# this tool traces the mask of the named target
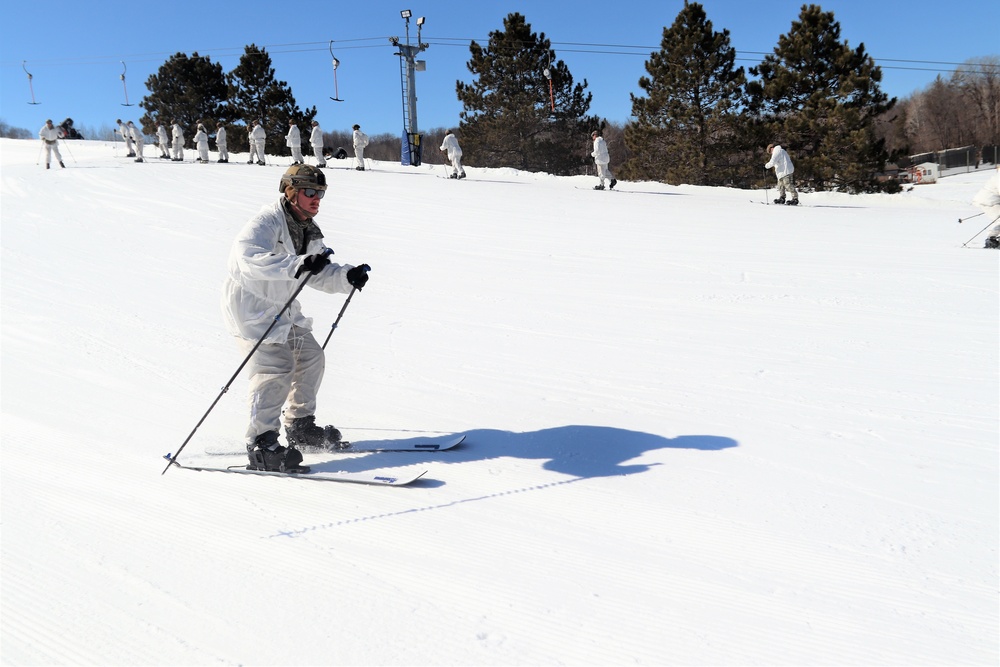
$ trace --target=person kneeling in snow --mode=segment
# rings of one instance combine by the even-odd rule
[[[237,235],[230,253],[222,301],[225,323],[247,355],[260,343],[248,360],[250,423],[245,435],[251,470],[302,471],[300,446],[336,448],[342,436],[335,427],[316,425],[317,394],[324,374],[325,356],[311,331],[312,319],[303,316],[299,302],[291,299],[303,283],[326,293],[344,293],[365,287],[370,267],[332,264],[327,256],[332,253],[323,242],[323,234],[314,221],[328,186],[322,170],[310,165],[293,165],[282,176],[278,187],[282,195],[276,202],[264,206]],[[279,444],[279,429],[284,420],[287,448]]]

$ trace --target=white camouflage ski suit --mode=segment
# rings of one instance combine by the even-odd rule
[[[356,166],[363,168],[365,167],[364,156],[365,147],[369,144],[369,139],[367,135],[359,129],[353,131],[352,139],[358,165]]]
[[[277,202],[266,205],[245,226],[234,241],[228,261],[228,276],[224,285],[221,303],[225,322],[230,333],[239,338],[242,351],[247,354],[262,337],[306,276],[295,277],[306,257],[326,250],[321,236],[308,241],[302,253],[297,252],[289,230],[283,196]],[[315,415],[317,393],[323,378],[325,363],[324,352],[312,334],[312,319],[303,315],[299,302],[295,299],[248,362],[250,421],[246,434],[248,445],[258,436],[268,431],[280,431],[283,406],[285,424],[297,418]],[[349,293],[351,288],[346,276],[352,266],[332,263],[308,279],[307,286],[328,293]]]
[[[777,187],[779,200],[784,200],[786,190],[790,193],[793,200],[797,200],[798,196],[793,181],[794,166],[788,153],[779,145],[775,145],[772,150],[770,160],[764,165],[766,169],[774,168],[776,177],[778,181]]]
[[[592,157],[594,157],[597,174],[600,180],[600,184],[603,188],[605,180],[615,180],[609,168],[610,158],[606,142],[602,136],[597,136],[593,141],[593,146]]]
[[[318,123],[313,125],[310,137],[310,144],[313,149],[313,154],[317,161],[317,166],[322,167],[326,167],[325,159],[323,155],[323,150],[324,142],[323,133]]]
[[[262,125],[258,123],[253,129],[251,133],[253,148],[257,156],[258,164],[263,164],[266,162],[265,157],[266,132]]]
[[[63,135],[62,130],[54,126],[49,128],[48,123],[43,125],[39,132],[39,137],[43,142],[45,149],[45,161],[47,168],[49,167],[51,153],[54,152],[57,160],[62,167],[63,165],[61,154],[58,147],[58,141]]]
[[[303,163],[304,161],[301,149],[301,136],[299,128],[295,125],[291,125],[286,136],[286,144],[291,150],[291,155],[293,163]]]
[[[217,129],[216,134],[216,142],[219,153],[219,160],[226,162],[228,162],[229,156],[228,152],[226,131],[224,127],[220,125]]]
[[[178,123],[174,123],[172,126],[172,152],[173,150],[172,159],[178,161],[183,161],[183,148],[185,139],[184,138],[183,131]]]
[[[461,160],[463,153],[457,139],[453,133],[448,132],[443,140],[440,150],[447,152],[448,159],[452,163],[453,177],[465,176],[465,172]]]

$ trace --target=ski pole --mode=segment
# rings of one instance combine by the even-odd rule
[[[965,243],[964,243],[962,247],[966,247],[968,243],[969,243],[973,240],[992,225],[1000,218],[1000,214],[990,222],[990,223],[971,238]]]
[[[979,214],[973,215],[966,218],[959,218],[958,221],[959,225],[965,221],[985,214],[985,210],[984,212],[980,212]]]
[[[224,394],[228,392],[232,384],[257,350],[281,318],[297,297],[313,274],[308,272],[305,277],[298,286],[295,291],[272,321],[267,329],[254,346],[204,414],[173,456],[168,454],[169,462],[160,475],[164,474],[176,460],[181,452],[193,437],[195,433],[221,399]],[[323,254],[324,257],[332,253],[332,249],[326,249]]]
[[[38,155],[36,159],[36,166],[40,164],[40,157],[42,153],[42,151],[44,147],[44,141],[40,144],[39,151]]]
[[[68,145],[64,139],[63,138],[60,142],[64,148],[66,148],[67,151],[73,159],[74,163],[78,163],[77,162],[74,155],[73,155],[71,150],[68,146]]]
[[[322,346],[324,350],[332,335],[336,329],[354,294],[358,288],[353,286],[352,289],[344,303],[336,319],[332,325],[327,337]],[[371,270],[367,264],[363,264],[358,267],[367,273],[367,272]]]
[[[764,168],[764,172],[765,176],[764,175],[765,195],[765,205],[769,205],[770,203],[768,191],[768,186],[766,185],[767,181],[767,170],[768,169]]]
[[[357,288],[353,287],[344,303],[325,340],[321,348],[324,350],[333,333],[337,328],[342,317],[354,294],[357,290]]]

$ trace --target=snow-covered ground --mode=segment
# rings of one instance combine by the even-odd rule
[[[279,167],[161,162],[134,163],[101,141],[65,144],[67,169],[43,170],[36,141],[2,140],[2,649],[2,664],[237,665],[782,664],[998,664],[998,419],[1000,324],[997,253],[966,241],[989,221],[968,203],[989,173],[956,176],[898,195],[804,194],[802,208],[764,206],[765,192],[621,182],[617,192],[591,192],[595,180],[472,168],[465,181],[446,180],[443,168],[382,165],[362,174],[335,160],[318,221],[341,262],[371,264],[371,282],[353,299],[330,342],[319,416],[354,440],[468,434],[467,444],[448,453],[307,455],[342,470],[428,471],[414,486],[393,488],[162,469],[243,359],[222,325],[218,302],[230,241],[249,216],[278,196]],[[239,464],[243,457],[209,457],[206,451],[242,449],[246,379],[240,376],[180,455],[188,463]],[[345,299],[306,289],[303,305],[324,338]]]

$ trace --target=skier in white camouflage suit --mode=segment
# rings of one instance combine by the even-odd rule
[[[352,140],[357,162],[356,170],[365,171],[365,160],[364,155],[365,149],[369,142],[369,138],[365,133],[361,131],[359,123],[353,126]]]
[[[301,150],[301,136],[300,131],[294,120],[295,119],[289,119],[289,130],[286,136],[286,145],[291,149],[292,164],[303,164],[304,160]]]
[[[117,130],[122,137],[126,145],[127,152],[126,157],[135,157],[135,152],[133,148],[132,139],[127,124],[120,119],[116,119]]]
[[[325,157],[323,153],[324,141],[323,133],[318,122],[314,119],[312,122],[312,128],[310,136],[310,144],[313,149],[313,153],[319,167],[326,167]]]
[[[777,181],[778,198],[774,200],[774,204],[798,205],[798,195],[793,180],[794,166],[788,153],[779,145],[769,144],[766,150],[770,160],[764,165],[765,169],[774,168]],[[791,194],[792,199],[786,202],[786,190]]]
[[[193,139],[195,143],[198,153],[198,157],[195,162],[208,164],[209,160],[209,139],[206,127],[202,123],[198,123],[196,133]]]
[[[606,143],[604,139],[596,129],[591,135],[593,143],[593,149],[591,154],[594,159],[598,177],[600,181],[598,185],[593,187],[596,190],[605,190],[604,181],[609,179],[609,189],[614,189],[617,182],[609,168],[610,158]]]
[[[452,131],[448,130],[439,149],[446,154],[452,166],[452,173],[449,178],[456,179],[466,178],[466,174],[462,165],[462,157],[463,153],[457,139]]]
[[[140,163],[144,162],[144,135],[141,126],[136,126],[133,121],[128,121],[127,126],[129,133],[134,145],[134,150],[137,156],[135,162]]]
[[[220,124],[216,130],[216,142],[219,155],[218,163],[228,163],[229,159],[226,128]]]
[[[995,222],[1000,218],[1000,166],[996,167],[993,174],[984,186],[974,197],[972,203],[982,209],[985,214]],[[996,225],[986,239],[984,247],[994,249],[1000,248],[1000,225]]]
[[[312,333],[312,319],[304,316],[296,299],[282,315],[282,310],[304,281],[307,286],[328,293],[344,293],[366,286],[369,267],[330,263],[323,235],[314,220],[328,185],[321,169],[308,165],[293,165],[286,170],[279,183],[280,199],[263,207],[242,229],[232,246],[222,300],[223,315],[230,332],[238,338],[242,351],[249,355],[257,343],[261,343],[248,360],[250,419],[246,439],[251,468],[265,470],[295,470],[303,460],[297,446],[336,448],[342,437],[336,427],[316,425],[317,394],[324,374],[325,354]],[[284,421],[287,448],[279,444],[279,430]]]
[[[251,134],[253,149],[257,156],[257,164],[262,166],[266,165],[265,156],[266,132],[261,121],[257,119],[254,124]]]
[[[183,148],[185,140],[182,128],[177,120],[174,120],[172,126],[172,161],[183,161]]]
[[[161,153],[160,159],[167,159],[170,157],[169,142],[167,131],[161,121],[157,121],[157,140]]]
[[[61,168],[65,168],[58,146],[58,140],[63,137],[63,131],[53,125],[53,121],[49,118],[39,132],[39,137],[43,142],[45,150],[45,159],[46,169],[50,169],[50,158],[53,151]]]

